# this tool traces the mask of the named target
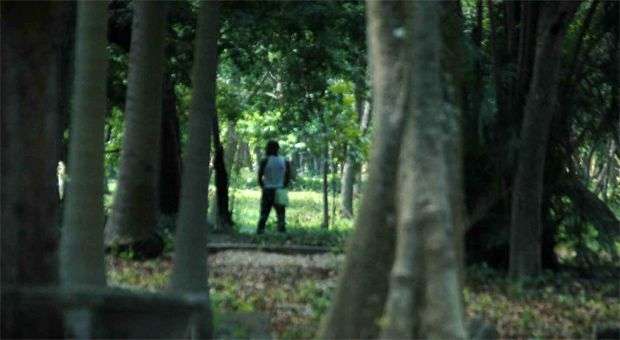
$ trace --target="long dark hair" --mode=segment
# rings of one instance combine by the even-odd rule
[[[277,141],[273,140],[271,140],[267,142],[266,149],[265,149],[267,157],[268,156],[277,156],[278,154],[279,149],[279,145]]]

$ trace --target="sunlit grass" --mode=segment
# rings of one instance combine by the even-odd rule
[[[323,211],[322,194],[317,192],[307,191],[289,191],[289,205],[286,210],[287,229],[320,229],[323,217]],[[238,189],[238,190],[233,189],[231,193],[231,204],[233,211],[233,218],[239,231],[243,233],[251,233],[255,232],[260,213],[260,198],[261,192],[258,190]],[[342,218],[336,209],[335,220],[330,221],[329,229],[346,230],[351,229],[353,224],[351,220]],[[272,210],[268,222],[267,229],[275,229],[276,219],[275,211]],[[333,210],[332,203],[330,202],[330,216]]]

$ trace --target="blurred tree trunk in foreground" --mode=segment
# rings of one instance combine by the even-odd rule
[[[61,60],[61,41],[64,36],[66,13],[70,7],[68,3],[56,2],[2,2],[1,93],[1,139],[2,143],[1,178],[1,238],[2,288],[21,286],[52,286],[58,283],[58,243],[59,239],[57,222],[58,192],[56,171],[57,167],[58,105],[60,94],[58,83]],[[60,310],[52,307],[43,307],[34,313],[21,309],[16,300],[2,299],[2,337],[46,337],[61,337],[63,333]]]
[[[185,155],[181,201],[176,234],[171,288],[178,291],[208,293],[207,242],[207,229],[209,169],[213,118],[216,114],[216,79],[218,60],[217,44],[219,31],[219,2],[211,1],[200,4],[195,45],[193,77],[193,93],[190,110],[189,127],[189,139]],[[209,339],[212,335],[212,321],[210,309],[205,314],[196,319],[193,330],[195,337]]]
[[[378,336],[380,329],[378,322],[381,318],[388,289],[388,278],[393,260],[396,231],[396,226],[394,194],[396,190],[397,167],[400,150],[403,122],[409,90],[407,84],[411,57],[406,53],[404,36],[405,32],[404,3],[397,1],[386,2],[372,1],[367,3],[368,37],[370,44],[370,66],[373,83],[373,113],[376,117],[368,179],[358,214],[356,218],[355,229],[347,247],[347,256],[331,306],[318,334],[320,339],[370,338]]]
[[[457,172],[461,169],[449,163],[457,161],[449,154],[454,152],[450,140],[456,140],[458,133],[457,116],[443,98],[441,81],[440,52],[441,48],[440,25],[440,4],[433,2],[414,2],[407,5],[411,22],[412,39],[411,46],[413,63],[407,121],[399,167],[398,232],[396,256],[391,275],[390,289],[385,312],[386,325],[382,337],[387,339],[396,338],[416,338],[461,339],[465,338],[458,259],[454,239],[460,240],[453,211],[458,205],[452,200]]]
[[[80,2],[78,6],[74,89],[69,156],[69,182],[65,207],[64,227],[62,231],[61,266],[61,278],[64,286],[79,286],[83,285],[104,286],[106,282],[103,255],[103,238],[104,216],[103,203],[104,163],[104,121],[107,108],[106,88],[107,66],[107,5],[102,2]]]

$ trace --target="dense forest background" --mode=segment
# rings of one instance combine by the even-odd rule
[[[517,300],[531,292],[545,302],[544,287],[557,285],[549,294],[560,297],[566,285],[588,279],[583,293],[596,304],[583,327],[559,336],[582,337],[596,323],[620,317],[617,279],[620,274],[620,91],[620,3],[616,1],[503,1],[463,0],[438,2],[325,1],[299,2],[194,1],[160,2],[143,1],[2,3],[2,334],[8,337],[95,334],[117,337],[111,321],[92,321],[84,328],[83,306],[96,301],[123,301],[118,308],[132,317],[162,304],[176,311],[195,337],[212,337],[222,323],[219,310],[269,310],[269,302],[251,304],[254,298],[226,290],[231,283],[216,262],[240,250],[264,250],[307,256],[316,253],[335,254],[337,265],[329,268],[330,288],[317,288],[315,273],[309,274],[309,287],[293,285],[291,295],[314,308],[308,332],[286,327],[277,336],[333,338],[465,337],[489,326],[503,336],[552,336],[558,329],[541,330],[532,315],[523,327],[498,326],[500,318],[519,308],[507,308],[494,314],[480,305],[488,292],[502,291]],[[260,196],[256,172],[268,140],[276,140],[294,168],[287,234],[255,235]],[[198,299],[107,291],[110,284],[201,295]],[[269,282],[267,291],[279,283],[241,270],[251,282]],[[470,322],[482,313],[483,327]],[[96,316],[112,310],[105,302]],[[207,267],[207,252],[221,251],[212,257]]]

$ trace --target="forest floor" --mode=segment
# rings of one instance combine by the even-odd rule
[[[233,189],[231,204],[237,232],[233,237],[210,235],[211,242],[227,242],[256,245],[259,250],[262,246],[277,246],[286,247],[292,245],[317,246],[329,249],[328,253],[312,255],[290,255],[244,250],[226,250],[209,255],[210,291],[215,312],[216,327],[222,329],[230,326],[230,315],[242,315],[233,326],[232,338],[238,338],[248,334],[271,334],[273,338],[284,339],[313,338],[318,328],[320,320],[327,310],[344,257],[342,251],[346,238],[352,229],[352,221],[336,216],[328,229],[321,229],[322,195],[315,191],[298,191],[290,193],[290,206],[287,210],[288,233],[280,234],[275,232],[275,217],[273,213],[265,235],[255,235],[260,197],[259,190]],[[463,292],[467,318],[481,319],[494,326],[501,337],[532,338],[592,338],[595,328],[609,324],[620,326],[620,286],[616,277],[593,272],[597,278],[586,278],[570,273],[547,273],[537,279],[524,282],[515,282],[507,278],[505,274],[484,266],[468,267],[466,284]],[[125,256],[107,256],[108,282],[113,286],[139,290],[159,291],[166,288],[170,276],[173,247],[171,231],[166,236],[166,255],[159,259],[144,261],[134,261]]]
[[[286,255],[247,251],[224,251],[211,255],[209,261],[211,294],[217,322],[218,316],[233,312],[245,314],[260,320],[268,320],[266,328],[274,338],[285,339],[311,338],[315,334],[321,318],[326,312],[330,302],[330,297],[336,285],[336,277],[343,260],[343,255],[330,253],[318,255]],[[469,318],[480,318],[495,326],[501,337],[534,338],[591,338],[595,327],[620,321],[620,299],[617,281],[602,279],[583,279],[567,274],[549,274],[532,281],[516,284],[506,279],[504,275],[485,267],[476,267],[468,269],[468,278],[464,293],[466,313]],[[108,280],[111,285],[134,289],[157,291],[166,288],[171,268],[171,256],[159,259],[140,262],[116,257],[108,257]],[[248,328],[244,332],[254,332]]]

